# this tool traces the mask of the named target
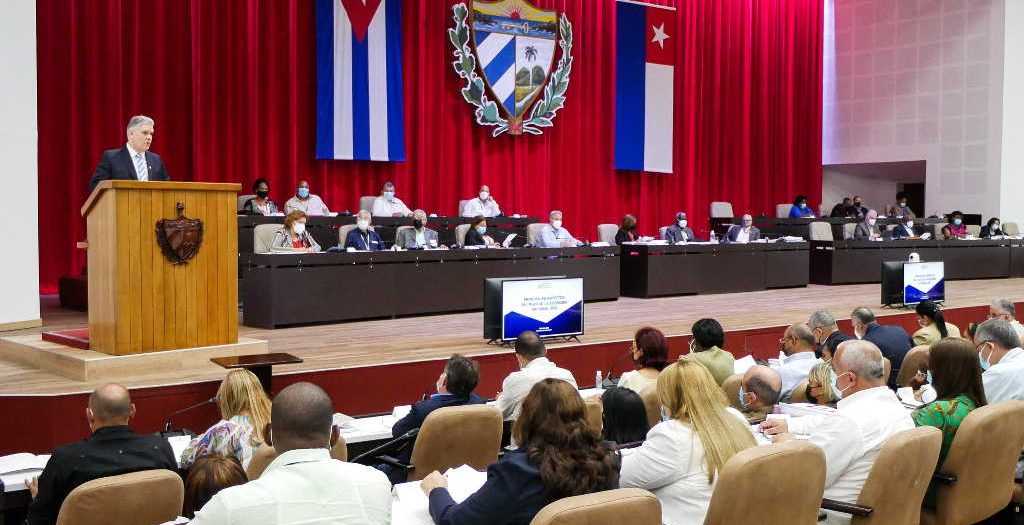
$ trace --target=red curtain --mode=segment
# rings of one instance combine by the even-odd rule
[[[706,230],[710,201],[732,201],[735,211],[774,214],[774,206],[804,192],[816,206],[821,183],[822,0],[661,0],[657,3],[678,5],[678,33],[667,42],[676,46],[675,171],[669,174],[616,171],[613,166],[615,1],[609,0],[536,0],[537,6],[566,12],[575,29],[574,60],[566,106],[543,136],[494,137],[473,122],[472,109],[459,96],[461,83],[450,66],[451,48],[446,36],[454,0],[406,0],[403,10],[407,162],[388,163],[315,160],[315,3],[307,0],[38,0],[41,290],[52,294],[61,275],[78,274],[86,258],[74,245],[86,235],[79,209],[87,196],[87,182],[103,150],[122,146],[128,117],[145,113],[158,121],[153,150],[162,156],[174,180],[241,182],[246,190],[257,176],[269,179],[272,198],[283,203],[301,177],[335,210],[355,210],[360,195],[376,195],[385,179],[395,181],[399,196],[411,205],[441,214],[454,214],[459,199],[471,197],[486,182],[505,212],[545,217],[552,207],[565,210],[565,225],[579,238],[594,239],[597,223],[618,222],[624,212],[637,214],[642,233],[653,234],[679,210],[686,210],[697,231]]]

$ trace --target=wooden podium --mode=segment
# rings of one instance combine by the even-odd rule
[[[236,198],[240,184],[209,183],[114,181],[107,180],[98,185],[80,211],[87,220],[89,327],[90,349],[108,354],[123,355],[238,343],[237,241]],[[179,221],[175,227],[157,225],[163,219],[174,220],[180,217],[201,221],[201,233],[194,222]],[[162,236],[180,244],[163,249],[157,238]],[[181,243],[182,239],[194,241],[201,234],[199,242]],[[187,223],[187,237],[180,226]]]

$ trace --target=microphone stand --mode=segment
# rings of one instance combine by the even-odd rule
[[[602,386],[606,386],[606,384],[611,384],[609,386],[615,386],[617,383],[617,379],[621,377],[621,373],[619,376],[613,376],[615,368],[620,364],[625,357],[632,355],[632,349],[628,349],[625,353],[620,355],[614,362],[610,368],[608,372],[608,376],[606,380],[602,383]],[[613,384],[613,377],[616,379]]]
[[[182,409],[172,412],[167,418],[163,430],[159,432],[160,436],[165,438],[175,436],[186,435],[195,436],[194,432],[185,429],[171,430],[172,422],[173,417],[200,407],[217,402],[217,397],[216,396]]]

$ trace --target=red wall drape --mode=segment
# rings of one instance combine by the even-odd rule
[[[566,211],[565,224],[579,238],[594,239],[596,223],[617,222],[625,212],[637,214],[642,233],[654,234],[678,210],[687,210],[696,229],[705,231],[710,201],[729,200],[737,212],[774,214],[774,206],[804,192],[816,206],[821,183],[822,0],[677,0],[678,33],[667,42],[676,47],[675,171],[669,174],[615,171],[613,165],[615,1],[609,0],[537,0],[536,5],[566,12],[575,29],[574,61],[566,106],[543,136],[494,137],[472,121],[472,108],[461,99],[445,29],[451,25],[451,0],[406,0],[403,10],[407,162],[385,163],[315,160],[315,3],[307,0],[38,0],[40,236],[42,292],[54,292],[59,276],[79,273],[86,258],[74,245],[86,235],[79,209],[87,196],[87,182],[103,150],[124,144],[124,126],[131,114],[148,114],[158,121],[153,150],[162,156],[174,180],[241,182],[246,189],[257,176],[270,180],[272,198],[283,203],[301,177],[335,210],[354,210],[360,195],[378,194],[382,181],[393,180],[406,203],[440,214],[454,214],[458,199],[474,196],[480,183],[487,183],[504,211],[544,217],[552,207]]]

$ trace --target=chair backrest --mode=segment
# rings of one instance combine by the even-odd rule
[[[856,228],[857,224],[855,223],[844,223],[843,226],[843,240],[849,240],[854,238]]]
[[[803,525],[816,525],[825,483],[825,457],[819,446],[803,441],[790,441],[779,444],[752,447],[738,453],[728,460],[718,475],[704,525],[732,525],[744,523]]]
[[[830,242],[834,241],[834,238],[831,225],[830,223],[822,221],[816,221],[811,223],[809,233],[811,241],[825,241]]]
[[[792,209],[792,204],[786,203],[777,204],[775,208],[776,212],[776,218],[788,218],[791,207]]]
[[[884,381],[888,384],[892,371],[892,366],[891,361],[887,358],[883,356],[883,371]]]
[[[976,237],[980,236],[981,229],[981,225],[967,225],[966,228],[968,234]]]
[[[62,525],[152,524],[175,520],[182,510],[184,491],[182,479],[177,473],[163,469],[143,471],[91,480],[72,490],[61,506],[56,523]]]
[[[398,241],[401,237],[401,232],[407,230],[413,229],[413,227],[408,225],[404,225],[406,226],[400,226],[396,229],[395,234],[395,243],[397,244]],[[400,247],[405,248],[405,245]]]
[[[460,217],[464,216],[464,212],[466,204],[467,203],[472,199],[461,199],[458,203],[458,216]]]
[[[361,196],[359,202],[359,207],[357,211],[365,210],[368,211],[372,211],[373,203],[377,196],[372,195],[368,196]]]
[[[254,228],[253,233],[254,237],[253,244],[254,253],[266,253],[271,251],[272,244],[277,232],[283,229],[282,224],[259,224]]]
[[[730,202],[715,201],[710,203],[710,218],[735,218],[733,208]]]
[[[586,409],[586,417],[588,422],[600,436],[602,435],[603,429],[603,404],[599,398],[588,398],[584,400]]]
[[[249,195],[242,195],[238,196],[236,209],[238,213],[241,213],[246,202],[250,199],[256,196],[251,194]]]
[[[343,245],[349,232],[358,227],[354,224],[349,224],[347,225],[343,225],[339,227],[339,245]],[[369,231],[375,231],[375,226],[369,226]],[[396,241],[397,239],[397,230],[396,232]]]
[[[659,227],[659,232],[658,239],[665,239],[668,226],[663,226]]]
[[[805,379],[796,385],[790,396],[788,401],[792,403],[809,403],[810,401],[807,395],[808,380]]]
[[[944,223],[936,223],[931,225],[933,231],[932,235],[932,239],[942,239],[942,229],[948,224]]]
[[[655,425],[661,420],[661,404],[657,392],[656,385],[651,385],[641,390],[640,395],[643,400],[649,428]]]
[[[338,440],[335,444],[331,449],[331,457],[338,460],[343,461],[348,461],[348,456],[347,443],[342,435],[339,434]]]
[[[540,232],[546,223],[531,223],[533,224],[528,224],[526,229],[527,241],[530,245],[535,245],[539,242]]]
[[[653,494],[645,490],[633,488],[625,488],[605,491],[560,499],[547,505],[537,513],[529,525],[620,525],[625,522],[634,525],[661,525],[662,521],[660,502]]]
[[[869,516],[854,516],[851,525],[877,525],[901,523],[919,523],[922,503],[937,463],[943,434],[937,427],[922,426],[900,432],[888,438],[882,448],[859,495],[857,504],[874,509]]]
[[[606,223],[597,225],[597,236],[599,241],[608,243],[610,245],[616,245],[615,238],[618,230],[618,226],[614,224],[608,224]]]
[[[956,483],[948,485],[939,484],[936,495],[935,523],[939,525],[966,524],[979,522],[1007,506],[1014,491],[1014,470],[1024,444],[1024,401],[1005,400],[973,411],[961,422],[940,472],[956,477]]]
[[[726,378],[723,382],[721,386],[732,407],[738,410],[742,410],[742,408],[739,404],[738,395],[742,381],[743,374],[733,374]]]
[[[909,350],[902,361],[901,367],[897,376],[896,384],[900,387],[905,386],[909,386],[911,381],[919,369],[922,362],[927,358],[930,347],[929,345],[918,345]]]
[[[1009,235],[1015,236],[1019,235],[1019,228],[1017,222],[1003,222],[1001,225],[1004,234]]]
[[[263,444],[253,450],[253,453],[246,471],[247,478],[251,481],[259,478],[270,463],[277,457],[277,453],[273,446]]]
[[[420,480],[435,470],[443,472],[449,468],[468,465],[478,470],[483,470],[498,459],[502,434],[502,416],[497,408],[485,405],[469,405],[464,406],[440,408],[430,413],[424,421],[414,443],[411,460],[413,467],[409,472],[408,481]]]
[[[461,224],[456,227],[455,231],[455,235],[456,241],[459,245],[465,245],[465,239],[471,225],[469,224]]]

